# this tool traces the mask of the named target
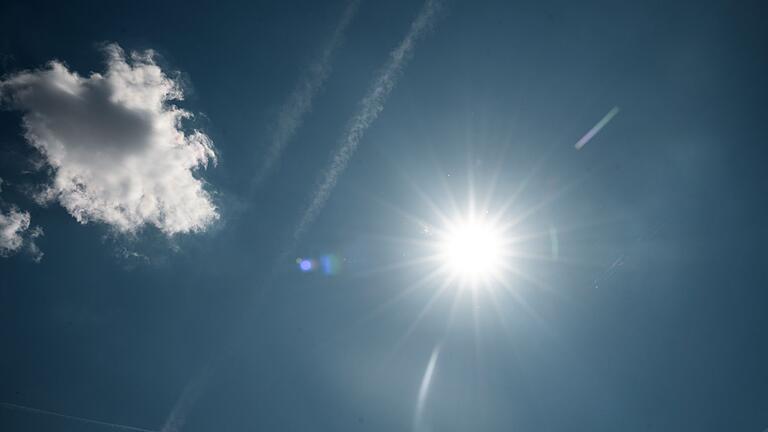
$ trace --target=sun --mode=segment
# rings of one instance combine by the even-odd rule
[[[503,274],[509,254],[508,241],[503,230],[491,221],[483,218],[472,217],[451,222],[439,235],[437,246],[437,255],[444,270],[463,287],[477,288],[499,280]]]

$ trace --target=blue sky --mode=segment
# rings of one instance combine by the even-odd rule
[[[765,75],[763,5],[722,1],[626,4],[604,2],[358,1],[85,3],[6,2],[0,13],[0,430],[97,431],[105,430],[222,431],[262,430],[575,431],[762,430],[768,427],[767,254]],[[442,237],[469,212],[473,201],[480,219],[496,221],[502,271],[466,284],[463,263],[443,259]],[[311,271],[301,271],[296,258],[312,263]]]

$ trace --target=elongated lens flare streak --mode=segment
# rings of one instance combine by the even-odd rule
[[[583,147],[596,135],[620,112],[619,107],[613,107],[606,115],[585,134],[575,145],[576,150],[579,150]]]

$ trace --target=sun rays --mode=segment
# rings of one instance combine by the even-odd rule
[[[478,289],[484,286],[493,286],[503,275],[506,263],[510,255],[509,242],[505,232],[490,221],[474,215],[470,215],[454,221],[440,231],[435,254],[444,272],[452,278],[463,289]]]

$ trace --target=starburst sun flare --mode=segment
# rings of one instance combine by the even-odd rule
[[[454,282],[458,283],[460,287],[474,289],[488,285],[500,279],[504,274],[510,254],[510,242],[504,230],[489,219],[475,216],[453,220],[439,233],[436,245],[436,254],[442,268]]]

